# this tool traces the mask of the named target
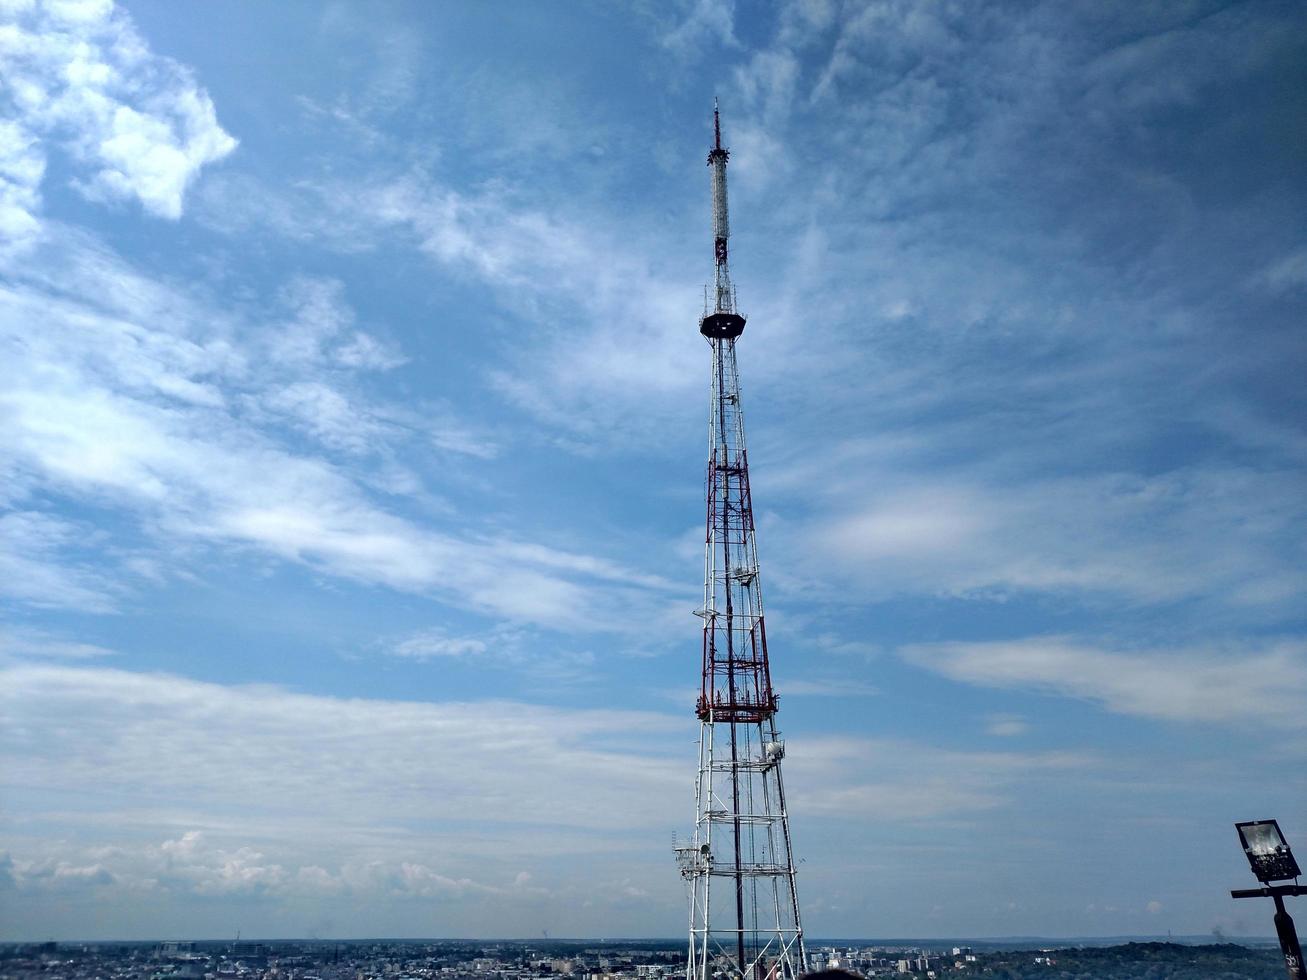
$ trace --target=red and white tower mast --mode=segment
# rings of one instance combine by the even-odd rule
[[[785,747],[775,724],[777,700],[771,684],[735,348],[744,328],[728,269],[727,149],[722,146],[719,113],[714,105],[714,144],[707,157],[711,173],[715,268],[699,327],[712,350],[712,367],[704,589],[702,679],[696,710],[700,723],[695,825],[691,843],[676,848],[682,874],[689,887],[689,956],[686,980],[788,980],[805,972],[806,963],[781,765]]]

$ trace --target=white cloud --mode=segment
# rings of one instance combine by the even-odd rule
[[[1254,283],[1272,292],[1291,292],[1307,286],[1307,248],[1301,248],[1292,251],[1276,260],[1254,278]]]
[[[1031,752],[982,752],[942,748],[905,740],[843,737],[818,737],[792,741],[787,757],[787,787],[791,787],[792,811],[797,817],[812,816],[895,821],[943,819],[1000,808],[1019,798],[1022,785],[1035,778],[1047,785],[1050,779],[1065,777],[1082,779],[1086,772],[1101,766],[1101,761],[1084,753],[1061,751]]]
[[[32,657],[67,660],[81,660],[114,655],[115,651],[97,644],[71,639],[43,630],[24,627],[0,627],[0,657],[7,659],[17,657]]]
[[[553,626],[613,628],[596,610],[611,602],[645,610],[632,621],[662,618],[678,586],[613,561],[521,540],[502,530],[479,535],[464,521],[449,530],[398,516],[375,503],[366,491],[372,472],[301,451],[267,422],[285,421],[331,448],[388,458],[411,438],[421,438],[473,459],[493,456],[495,444],[455,421],[425,420],[413,410],[367,400],[350,385],[357,358],[340,356],[363,337],[337,283],[299,279],[283,296],[293,314],[270,329],[210,306],[182,290],[150,281],[80,237],[59,233],[15,266],[20,284],[0,291],[0,339],[16,379],[0,395],[7,422],[0,437],[15,489],[41,487],[108,504],[133,517],[159,541],[179,540],[260,551],[340,576],[440,597],[472,609]],[[46,547],[40,553],[46,572],[16,578],[25,593],[38,588],[90,607],[107,605]],[[64,270],[59,291],[42,281],[52,267]],[[378,484],[392,486],[393,469],[381,463]],[[387,367],[373,359],[366,368]]]
[[[15,883],[29,895],[42,891],[61,866],[66,889],[93,880],[140,905],[154,896],[185,906],[191,896],[262,896],[274,903],[370,902],[410,897],[470,902],[484,896],[502,917],[539,898],[560,902],[581,891],[596,901],[608,893],[637,903],[637,915],[676,921],[680,892],[664,847],[668,828],[685,829],[693,781],[693,719],[686,709],[674,715],[624,710],[555,708],[510,701],[435,703],[310,695],[267,686],[236,687],[120,670],[29,666],[0,670],[0,767],[10,808],[6,833]],[[906,740],[810,736],[789,740],[787,786],[801,854],[835,854],[862,837],[867,819],[925,828],[1004,809],[1030,792],[1100,769],[1100,760],[1075,752],[988,752],[947,749]]]
[[[355,52],[361,49],[367,52],[363,77],[355,80],[346,94],[342,94],[330,111],[334,116],[354,122],[356,130],[366,138],[377,139],[381,136],[368,123],[405,110],[419,93],[419,84],[431,56],[424,46],[423,34],[404,21],[387,17],[375,11],[366,13],[346,5],[330,5],[323,10],[320,22],[322,32],[345,44],[344,50]]]
[[[195,189],[189,213],[203,225],[235,238],[254,235],[261,230],[271,231],[278,236],[306,245],[325,246],[345,254],[365,252],[375,248],[376,240],[361,223],[344,221],[331,211],[322,208],[317,195],[298,185],[275,189],[252,175],[232,168],[224,168],[207,175]]]
[[[101,864],[79,865],[63,860],[48,860],[36,862],[10,860],[9,873],[15,885],[32,890],[48,892],[80,892],[89,887],[115,885],[117,878]]]
[[[909,452],[899,473],[887,457],[869,465],[820,457],[783,476],[783,485],[811,485],[811,474],[822,467],[840,474],[840,482],[825,486],[836,515],[777,529],[797,567],[833,564],[857,581],[862,594],[881,596],[916,592],[960,596],[1038,593],[1116,596],[1139,604],[1199,596],[1233,607],[1281,607],[1307,592],[1307,576],[1285,543],[1299,538],[1303,525],[1296,475],[1289,470],[1196,467],[1147,476],[1126,473],[1024,478],[1009,470],[992,475],[979,468],[917,474]]]
[[[1001,713],[988,715],[985,720],[985,731],[992,736],[1003,737],[1012,737],[1026,734],[1030,729],[1030,725],[1020,715],[1006,714]]]
[[[13,120],[0,120],[0,240],[7,249],[29,244],[39,233],[40,223],[36,217],[41,205],[40,185],[45,173],[45,158],[35,137]]]
[[[1039,691],[1096,701],[1115,713],[1174,721],[1202,723],[1268,723],[1288,727],[1302,727],[1302,699],[1307,696],[1307,645],[1300,642],[1270,642],[1225,649],[1123,651],[1100,648],[1068,638],[1054,636],[1008,641],[917,644],[901,648],[900,655],[907,661],[958,681],[985,686]]]
[[[129,888],[163,887],[199,893],[380,888],[421,895],[475,887],[466,878],[506,888],[524,869],[569,853],[583,861],[640,842],[654,828],[674,826],[684,810],[690,718],[634,711],[558,709],[514,702],[436,703],[327,697],[264,687],[229,687],[168,676],[89,668],[14,666],[0,670],[1,745],[10,840],[26,826],[55,822],[76,834],[78,845],[40,834],[21,848],[19,879],[62,860],[77,868],[99,863]],[[79,800],[80,815],[59,812],[73,787]]]
[[[702,385],[704,367],[702,342],[692,327],[707,263],[688,253],[681,235],[672,242],[632,223],[630,213],[608,213],[571,193],[557,205],[516,176],[494,176],[475,186],[463,187],[416,167],[400,178],[367,170],[351,180],[299,181],[284,196],[294,205],[269,203],[267,224],[295,238],[323,241],[331,248],[348,249],[382,241],[390,228],[409,232],[427,254],[455,275],[476,277],[491,287],[491,300],[523,320],[508,363],[493,370],[491,378],[502,395],[567,433],[557,440],[574,449],[576,435],[590,443],[622,438],[659,439],[667,431],[662,422]],[[786,273],[750,298],[769,332],[766,345],[751,347],[752,369],[784,372],[797,388],[830,372],[828,355],[846,358],[851,371],[861,356],[848,348],[836,353],[801,327],[811,291],[831,284],[817,282],[830,271],[835,244],[819,234],[768,225],[786,243]],[[744,148],[736,162],[742,176],[770,180],[788,142],[754,120],[733,122]],[[795,85],[793,55],[779,52],[741,85],[757,103],[784,105]],[[993,279],[988,312],[1007,303],[1007,284]],[[304,205],[302,191],[315,186],[326,208]],[[814,10],[785,17],[818,23],[826,16]],[[865,269],[840,281],[841,290],[865,278]],[[851,308],[865,305],[858,298],[843,297]],[[859,250],[879,251],[877,244],[862,242]]]
[[[587,687],[593,688],[600,680],[600,672],[596,671],[596,654],[573,639],[570,643],[545,642],[537,630],[502,623],[477,632],[456,633],[442,626],[433,626],[381,640],[372,645],[373,649],[385,655],[419,662],[446,662],[457,659],[487,671],[509,671],[518,678],[539,686],[575,692]]]
[[[735,76],[744,103],[760,116],[764,125],[757,126],[759,132],[775,131],[781,128],[787,120],[795,98],[801,69],[799,60],[794,53],[783,46],[756,51],[748,63],[737,70]],[[731,128],[732,141],[739,155],[744,156],[748,165],[752,150],[737,143],[739,128]],[[732,107],[728,106],[727,119],[732,120]]]
[[[706,47],[716,44],[728,47],[737,47],[739,43],[734,34],[734,0],[689,0],[683,7],[683,17],[675,28],[663,35],[662,42],[671,51],[684,58],[689,58],[698,54]]]
[[[668,400],[692,391],[703,378],[702,341],[691,327],[697,298],[693,278],[672,280],[632,240],[630,229],[603,221],[580,221],[536,204],[522,204],[510,187],[497,183],[470,193],[460,192],[418,172],[401,178],[321,186],[324,202],[343,220],[372,229],[397,228],[412,233],[425,253],[455,274],[476,276],[494,288],[494,300],[522,315],[531,334],[515,347],[521,356],[489,374],[498,391],[547,422],[596,440],[629,433],[632,426],[650,438],[657,438]],[[626,413],[621,430],[602,424],[616,406],[639,403],[640,413]]]
[[[10,22],[0,25],[0,75],[15,115],[0,135],[0,166],[8,183],[0,199],[0,222],[30,237],[34,234],[44,160],[37,143],[59,145],[82,170],[72,185],[92,200],[136,199],[152,215],[175,219],[181,216],[185,192],[202,167],[231,153],[237,142],[218,125],[212,102],[184,65],[152,53],[125,13],[109,2],[90,1],[37,4],[12,10]],[[13,147],[26,147],[17,158]]]
[[[324,445],[354,453],[366,453],[387,441],[392,426],[353,403],[337,388],[319,381],[298,381],[269,394],[263,402],[263,406],[286,417],[296,426],[321,441]]]
[[[415,633],[394,644],[389,650],[394,656],[422,660],[443,657],[475,656],[486,653],[487,645],[485,640],[472,637],[457,637],[448,635],[444,630],[433,628]]]
[[[1224,9],[1193,22],[1171,22],[1166,17],[1141,36],[1131,36],[1093,58],[1083,69],[1089,107],[1094,112],[1109,107],[1116,113],[1124,108],[1134,115],[1162,107],[1193,105],[1207,86],[1229,84],[1262,68],[1269,53],[1285,42],[1284,33],[1294,22],[1263,10],[1264,16],[1251,17],[1235,9]]]
[[[43,608],[71,608],[94,612],[108,612],[114,608],[113,588],[92,564],[73,556],[88,541],[87,529],[41,512],[25,510],[0,513],[0,596]]]
[[[298,368],[335,367],[359,370],[388,370],[407,362],[404,356],[376,337],[355,327],[355,314],[345,299],[343,284],[337,280],[301,276],[294,279],[283,288],[281,295],[282,304],[290,310],[291,316],[263,336],[269,356],[281,365]]]

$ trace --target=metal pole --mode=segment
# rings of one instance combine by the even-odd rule
[[[1285,962],[1288,980],[1305,980],[1302,952],[1294,923],[1284,906],[1283,899],[1285,895],[1295,896],[1307,893],[1307,886],[1295,884],[1273,885],[1265,884],[1260,888],[1231,890],[1231,897],[1237,899],[1243,898],[1272,897],[1276,908],[1274,919],[1277,935]]]
[[[730,700],[733,705],[737,696],[734,664],[734,622],[732,588],[731,536],[729,532],[730,513],[731,468],[734,464],[731,459],[726,430],[726,396],[722,346],[728,342],[717,338],[713,343],[717,371],[718,409],[720,445],[723,463],[722,527],[727,529],[722,541],[726,626],[727,664],[730,681]],[[737,723],[733,718],[730,723],[733,822],[737,927],[737,956],[739,975],[747,980],[747,967],[745,947],[744,891],[740,810],[739,762],[737,744]]]
[[[1275,903],[1276,912],[1274,918],[1275,925],[1286,968],[1288,980],[1304,980],[1302,952],[1293,920],[1286,910],[1281,895],[1277,893],[1272,896]]]

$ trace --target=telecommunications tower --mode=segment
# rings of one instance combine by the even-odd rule
[[[700,331],[712,348],[712,366],[705,561],[704,606],[697,613],[703,620],[702,679],[696,710],[700,723],[695,826],[690,844],[676,846],[677,859],[689,893],[689,953],[686,980],[789,980],[805,972],[806,964],[781,766],[785,746],[775,725],[777,703],[770,677],[735,349],[746,320],[738,311],[726,255],[729,232],[726,170],[729,152],[722,146],[719,113],[714,105],[714,144],[708,155],[711,178],[715,260],[714,282],[707,289]]]

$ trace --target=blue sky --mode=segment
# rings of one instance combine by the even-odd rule
[[[1303,841],[1307,678],[1303,303],[1307,296],[1307,14],[1299,3],[951,3],[323,4],[0,4],[0,590],[3,594],[0,937],[680,935],[686,912],[669,845],[691,825],[709,355],[695,325],[711,264],[706,153],[715,94],[732,154],[733,271],[750,325],[738,349],[805,922],[810,936],[1268,934],[1267,910],[1234,906],[1226,889],[1251,883],[1230,823],[1270,815]]]

